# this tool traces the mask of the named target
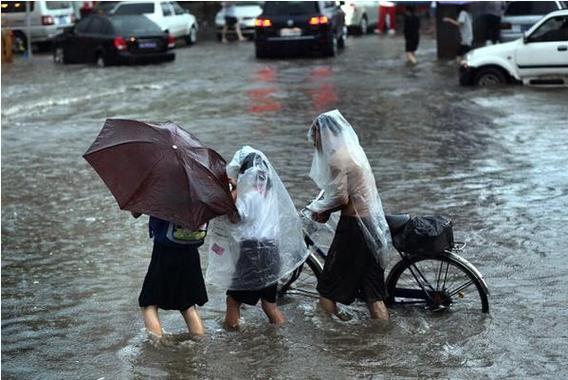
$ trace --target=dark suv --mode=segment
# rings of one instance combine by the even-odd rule
[[[335,1],[267,1],[264,5],[262,14],[255,21],[255,45],[257,58],[264,58],[277,53],[288,53],[297,52],[302,50],[317,51],[326,56],[333,56],[337,53],[337,49],[344,47],[345,33],[345,27],[344,14]]]

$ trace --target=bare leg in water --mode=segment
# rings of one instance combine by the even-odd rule
[[[155,304],[151,306],[143,307],[142,312],[146,329],[153,335],[158,337],[162,337],[162,331],[161,324],[159,318],[158,312],[158,308]]]
[[[278,308],[276,304],[277,303],[273,303],[263,300],[261,302],[262,308],[265,313],[269,319],[270,323],[278,325],[281,325],[285,323],[285,318],[284,316]]]
[[[200,316],[195,306],[192,306],[186,310],[181,312],[190,333],[197,336],[204,336],[204,326]]]
[[[227,296],[226,302],[227,308],[226,306],[225,325],[226,329],[236,329],[239,327],[240,313],[240,309],[241,303],[237,301],[230,296]]]
[[[369,303],[368,306],[371,318],[372,319],[382,320],[385,321],[389,320],[389,314],[387,309],[383,301],[374,301],[376,302]]]

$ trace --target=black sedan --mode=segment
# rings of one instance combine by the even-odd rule
[[[263,58],[273,54],[292,53],[303,51],[316,51],[326,56],[333,56],[337,53],[337,49],[344,47],[345,29],[344,13],[337,5],[335,1],[273,1],[264,3],[263,12],[257,19],[255,23],[255,45],[257,58]]]
[[[162,31],[157,25],[144,16],[112,16],[92,15],[83,19],[72,28],[66,30],[55,38],[53,46],[53,57],[55,63],[92,63],[102,66],[118,64],[128,64],[173,61],[176,54],[170,50],[175,47],[175,39]]]

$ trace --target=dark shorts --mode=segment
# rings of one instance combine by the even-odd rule
[[[380,267],[373,253],[368,248],[363,234],[359,226],[356,218],[342,216],[339,222],[325,263],[323,272],[318,282],[317,291],[323,296],[333,301],[348,305],[358,299],[370,303],[383,300],[387,297],[384,280],[384,268]]]
[[[235,27],[236,23],[237,25],[238,19],[235,17],[229,16],[225,16],[225,24],[229,27]]]
[[[238,275],[243,281],[251,285],[252,290],[228,290],[226,293],[239,302],[254,305],[261,299],[273,303],[276,301],[277,283],[263,288],[264,282],[258,275],[264,273],[268,276],[279,273],[280,269],[280,259],[278,249],[273,241],[245,240],[240,243],[240,253],[236,268]],[[254,283],[258,281],[257,286]]]
[[[228,290],[226,294],[241,303],[244,303],[250,305],[256,305],[260,299],[261,300],[272,303],[276,303],[277,291],[277,283],[268,287],[259,290],[241,291]]]
[[[460,45],[458,49],[457,57],[458,56],[463,56],[471,50],[471,46],[469,45]]]
[[[145,307],[155,305],[164,310],[178,310],[183,311],[194,305],[203,306],[208,300],[206,289],[202,273],[198,248],[190,247],[173,248],[154,243],[151,261],[139,297],[139,307]]]

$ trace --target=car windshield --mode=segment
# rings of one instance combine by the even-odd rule
[[[112,17],[111,21],[116,31],[120,35],[128,35],[151,34],[161,34],[163,33],[159,26],[143,16],[120,16],[118,17]]]
[[[67,1],[47,1],[46,4],[47,9],[53,10],[60,9],[67,9],[72,7],[71,3]]]
[[[510,16],[516,16],[539,15],[544,15],[548,13],[558,9],[556,2],[552,1],[543,1],[539,2],[535,1],[517,1],[515,2],[511,2],[506,10],[505,15]]]
[[[147,14],[154,13],[154,3],[126,3],[120,5],[114,12],[115,15],[134,15]]]
[[[270,14],[275,15],[282,14],[286,15],[287,14],[291,15],[298,14],[311,14],[319,12],[318,3],[314,1],[302,2],[304,1],[278,1],[274,2],[266,2],[264,6],[263,13],[266,15]]]

